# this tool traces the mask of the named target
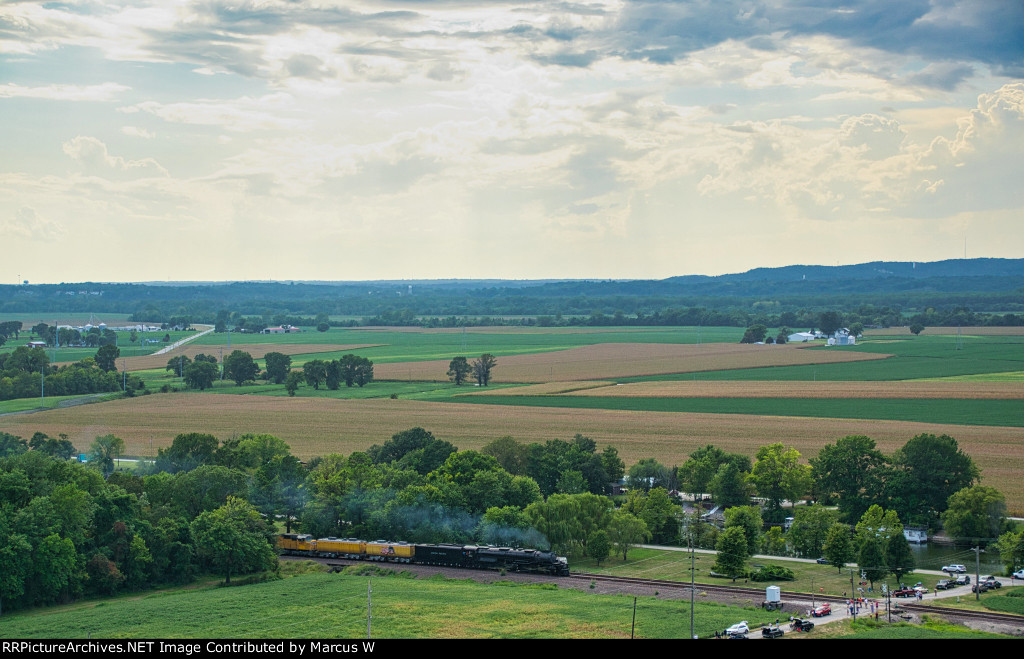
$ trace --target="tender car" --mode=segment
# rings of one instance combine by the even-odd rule
[[[949,573],[956,573],[958,574],[967,572],[965,565],[957,564],[952,564],[941,567],[941,571]]]
[[[726,635],[740,634],[743,635],[749,633],[749,628],[748,621],[740,621],[742,622],[733,625],[726,629]]]
[[[893,596],[898,598],[909,597],[917,597],[917,591],[911,588],[901,588],[893,592]]]
[[[784,632],[779,626],[774,624],[770,624],[762,628],[762,638],[778,638],[783,636]],[[814,623],[811,623],[812,628]]]
[[[942,579],[935,586],[936,590],[944,590],[955,587],[955,582],[951,580],[947,579]]]
[[[816,608],[811,612],[814,617],[821,617],[831,615],[832,612],[830,604],[826,603]]]

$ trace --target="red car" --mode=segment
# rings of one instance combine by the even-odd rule
[[[815,617],[821,617],[831,615],[832,612],[830,604],[824,604],[813,610],[812,615]]]
[[[893,592],[893,596],[898,598],[909,597],[917,597],[917,591],[911,588],[903,588]]]

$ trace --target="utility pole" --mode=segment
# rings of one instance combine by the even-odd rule
[[[691,558],[691,566],[690,570],[691,574],[691,588],[690,635],[691,639],[696,639],[696,636],[694,632],[694,594],[695,586],[694,582],[695,578],[695,567],[694,563],[695,557],[695,551],[692,545],[692,534],[688,536],[688,542]]]
[[[981,549],[979,545],[973,548],[976,555],[976,569],[975,588],[976,601],[980,601],[980,594],[981,590],[980,583],[980,553]]]
[[[372,614],[371,616],[372,604],[371,597],[372,591],[371,578],[368,578],[368,596],[367,619],[367,639],[369,640],[371,637],[371,622]]]

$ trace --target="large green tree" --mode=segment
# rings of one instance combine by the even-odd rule
[[[974,483],[979,477],[979,471],[971,458],[960,449],[956,440],[948,435],[921,434],[911,439],[895,453],[891,461],[893,466],[885,486],[888,507],[895,509],[903,520],[913,523],[933,523],[945,510],[950,496]]]
[[[266,367],[267,379],[276,384],[283,384],[287,377],[291,367],[291,357],[279,352],[269,352],[264,355]]]
[[[226,377],[236,382],[236,385],[240,386],[247,381],[254,380],[260,372],[259,366],[249,353],[239,350],[233,350],[224,360],[224,370]]]
[[[608,536],[616,552],[622,554],[622,560],[626,561],[629,550],[634,546],[651,540],[651,533],[642,519],[619,508],[612,513],[607,530]]]
[[[104,475],[111,473],[115,467],[115,461],[123,452],[125,447],[124,440],[111,434],[96,437],[90,446],[89,456],[89,460],[98,466]]]
[[[733,579],[746,575],[746,562],[750,555],[748,550],[749,544],[744,531],[741,527],[736,526],[727,529],[720,534],[716,546],[717,556],[712,569],[717,573]]]
[[[827,499],[837,498],[838,508],[844,520],[852,523],[859,519],[871,504],[879,501],[882,491],[882,479],[886,463],[885,457],[876,447],[874,440],[866,436],[852,435],[839,439],[836,443],[823,446],[817,457],[810,460],[815,492]]]
[[[759,448],[749,479],[756,489],[758,494],[768,500],[768,519],[775,522],[781,514],[782,503],[785,499],[793,503],[808,492],[811,482],[810,467],[800,463],[800,453],[792,448],[787,449],[782,443],[776,443]]]
[[[116,360],[120,354],[119,348],[113,345],[104,345],[98,349],[95,358],[97,366],[104,371],[111,372],[116,370]]]
[[[725,510],[725,529],[737,526],[743,529],[748,543],[748,554],[753,555],[759,551],[763,525],[760,508],[756,506],[736,506]]]
[[[822,547],[822,555],[841,572],[846,563],[853,560],[856,556],[851,530],[848,525],[837,522],[830,527]]]
[[[1005,496],[998,490],[988,486],[974,485],[960,490],[949,497],[947,508],[941,517],[946,534],[955,538],[968,539],[972,542],[988,542],[997,538],[1004,529],[1006,521],[1006,509]]]
[[[479,386],[488,386],[491,378],[491,372],[497,364],[496,358],[491,354],[485,353],[478,359],[473,361],[472,366],[473,374],[477,381]]]
[[[225,583],[230,584],[231,575],[271,569],[276,565],[276,556],[269,541],[273,536],[273,527],[244,499],[230,497],[222,507],[201,514],[191,523],[191,530],[200,554],[208,563],[225,575]]]
[[[458,356],[451,360],[447,374],[450,380],[458,386],[462,384],[472,372],[472,367],[465,356]]]
[[[796,554],[803,557],[816,557],[821,556],[823,546],[830,530],[838,520],[838,514],[834,510],[821,506],[803,506],[794,509],[792,522],[787,537]]]

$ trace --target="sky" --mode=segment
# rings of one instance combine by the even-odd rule
[[[1024,256],[1024,3],[1020,0],[384,0],[378,1],[70,0],[53,3],[6,1],[0,7],[0,284],[89,281],[638,278],[741,272],[755,267]]]

